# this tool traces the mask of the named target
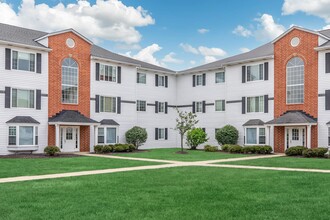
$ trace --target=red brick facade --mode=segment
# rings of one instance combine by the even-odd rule
[[[301,110],[317,119],[318,116],[318,55],[314,48],[318,46],[318,35],[296,29],[294,29],[283,37],[274,43],[274,117],[276,118],[289,110]],[[288,60],[296,56],[300,57],[304,62],[305,79],[304,90],[304,104],[286,104],[286,67]],[[284,152],[285,146],[285,131],[284,127],[274,127],[274,148],[275,152]],[[317,130],[317,126],[312,126],[312,134],[311,147],[318,147]],[[294,47],[291,46],[291,39],[297,36],[300,40],[299,46]]]
[[[67,32],[61,34],[50,36],[48,39],[49,48],[53,49],[49,54],[48,63],[49,61],[49,89],[48,94],[49,98],[48,105],[48,116],[50,117],[63,110],[77,110],[87,117],[90,117],[90,62],[91,44],[72,32]],[[61,99],[62,91],[61,93],[62,72],[61,68],[63,59],[72,57],[78,64],[79,73],[78,77],[79,81],[78,88],[78,104],[62,104]],[[89,126],[80,126],[80,151],[89,151],[90,135],[90,130]],[[48,132],[48,145],[55,145],[55,126],[51,125],[50,124]],[[66,41],[69,37],[75,41],[75,45],[72,49],[66,45]]]

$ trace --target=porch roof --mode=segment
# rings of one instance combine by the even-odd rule
[[[108,125],[117,126],[120,124],[118,123],[112,119],[104,119],[100,121],[101,125]]]
[[[62,110],[62,111],[51,117],[48,119],[49,124],[75,124],[80,125],[78,124],[85,125],[90,125],[94,124],[98,126],[99,122],[87,117],[79,112],[80,111],[72,110]]]
[[[40,124],[39,122],[30,116],[17,116],[7,121],[6,123],[13,124]]]
[[[263,126],[264,124],[264,122],[262,120],[258,119],[252,119],[248,120],[245,124],[244,122],[243,126]]]
[[[302,111],[288,111],[286,112],[277,118],[274,119],[265,123],[267,125],[286,125],[290,124],[294,125],[309,124],[315,124],[317,123],[317,119],[306,113]]]

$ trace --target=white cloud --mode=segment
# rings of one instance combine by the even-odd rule
[[[189,63],[192,65],[195,65],[196,63],[196,61],[195,60],[191,60]]]
[[[197,30],[200,34],[204,34],[210,31],[209,29],[202,28]]]
[[[245,37],[248,37],[252,35],[252,31],[249,30],[240,25],[238,25],[233,31],[234,34]]]
[[[227,53],[223,50],[219,48],[210,48],[202,46],[198,47],[199,52],[204,56],[209,56],[222,57],[227,55]]]
[[[238,49],[241,51],[239,52],[245,53],[250,51],[250,49],[248,48],[243,47],[243,48]]]
[[[88,37],[92,37],[126,43],[128,44],[137,43],[141,40],[141,34],[135,29],[137,27],[147,26],[156,23],[150,14],[140,6],[136,8],[124,5],[120,0],[96,0],[95,4],[85,1],[79,1],[66,5],[60,3],[54,6],[50,6],[44,3],[36,4],[34,0],[22,0],[21,6],[16,11],[8,3],[0,1],[0,22],[29,28],[38,29],[50,32],[69,28],[73,28]]]
[[[161,64],[154,55],[154,54],[162,49],[158,44],[153,44],[151,45],[146,47],[142,49],[135,55],[131,55],[131,52],[127,52],[125,55],[132,57],[132,58],[140,60],[146,62],[156,65],[161,65]]]
[[[197,49],[188,44],[182,43],[180,45],[181,49],[182,47],[184,51],[190,53],[197,54],[199,53]]]
[[[217,58],[213,56],[205,56],[204,59],[205,63],[209,63],[214,62],[218,59]]]
[[[174,57],[176,55],[174,54],[176,53],[172,52],[166,55],[165,56],[162,60],[164,63],[174,63],[178,64],[179,63],[183,63],[183,60],[178,59]]]

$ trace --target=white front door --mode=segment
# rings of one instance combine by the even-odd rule
[[[74,152],[79,151],[79,127],[75,126],[61,126],[60,129],[60,143],[61,151],[64,152]]]
[[[286,128],[286,148],[292,147],[295,146],[305,146],[306,135],[305,132],[305,128],[299,127],[289,127],[291,128]]]

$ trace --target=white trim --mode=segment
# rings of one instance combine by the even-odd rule
[[[95,137],[97,145],[104,145],[115,144],[119,143],[119,125],[101,125],[96,128],[96,137]],[[115,143],[107,143],[107,134],[106,132],[107,128],[115,128],[116,130],[116,132]],[[99,128],[103,128],[104,132],[104,143],[99,143],[98,140],[98,130]]]
[[[39,46],[41,47],[35,46],[34,46],[18,43],[7,41],[0,40],[0,44],[3,44],[9,46],[14,46],[16,47],[30,49],[37,50],[49,52],[53,50],[50,48]]]
[[[63,30],[50,33],[43,36],[34,40],[35,41],[37,42],[41,40],[49,37],[52,36],[61,34],[71,32],[77,35],[86,41],[90,44],[93,45],[94,43],[84,36],[78,32],[71,28],[69,29],[67,29]]]
[[[60,126],[62,125],[66,125],[79,126],[95,125],[100,125],[100,123],[81,123],[77,122],[79,123],[75,122],[48,122],[49,125],[60,125]]]
[[[243,126],[244,128],[244,146],[254,146],[258,145],[262,146],[267,144],[267,131],[266,126],[262,125],[258,125],[254,126],[250,125],[252,126]],[[247,129],[249,128],[256,128],[256,139],[257,143],[255,144],[248,144],[247,141]],[[260,128],[264,128],[265,129],[265,133],[264,138],[265,136],[265,142],[264,144],[260,144],[259,141],[260,134],[259,136],[260,131],[259,130]]]

